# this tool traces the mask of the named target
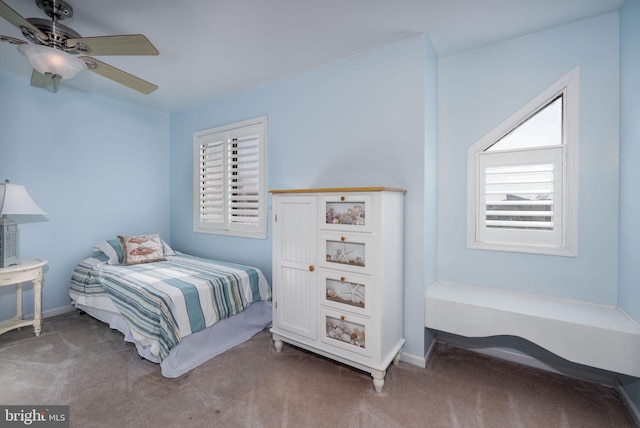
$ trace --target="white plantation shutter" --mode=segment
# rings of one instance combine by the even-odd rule
[[[195,185],[196,189],[194,220],[194,231],[266,238],[266,186],[265,182],[266,118],[260,118],[255,120],[199,132],[194,134],[194,146],[196,169]]]
[[[513,240],[523,244],[553,246],[559,246],[562,242],[561,226],[562,212],[562,169],[563,147],[537,149],[509,152],[483,152],[479,157],[478,213],[476,229],[478,241],[487,242],[501,242]]]
[[[229,216],[228,220],[230,230],[246,230],[254,228],[260,221],[261,201],[260,188],[261,184],[260,175],[260,126],[255,126],[230,132],[230,140],[228,154],[228,165],[227,180]]]
[[[224,158],[225,148],[225,141],[223,133],[209,135],[203,136],[199,144],[199,176],[198,191],[199,195],[198,208],[198,216],[201,225],[207,224],[211,227],[224,226],[225,199],[224,190],[225,166]]]

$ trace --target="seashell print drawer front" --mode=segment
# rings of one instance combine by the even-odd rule
[[[373,253],[372,238],[367,234],[346,233],[322,233],[320,241],[320,252],[323,256],[320,260],[321,265],[326,268],[343,270],[358,273],[364,273],[368,274],[372,271],[371,261],[373,258]]]
[[[338,272],[330,270],[322,269],[321,274],[320,301],[321,305],[333,308],[333,309],[347,311],[363,315],[370,315],[372,304],[371,300],[374,293],[371,287],[372,281],[370,277],[346,272]]]
[[[372,230],[373,217],[372,208],[371,195],[364,195],[355,193],[347,194],[327,196],[322,197],[320,205],[322,219],[321,224],[321,229],[334,230],[368,232]]]
[[[372,346],[367,342],[367,337],[372,337],[370,334],[370,322],[368,318],[361,317],[341,312],[322,309],[321,311],[320,336],[325,344],[329,345],[367,356],[371,356],[371,350]]]

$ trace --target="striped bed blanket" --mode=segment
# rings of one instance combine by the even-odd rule
[[[88,258],[79,263],[73,272],[69,292],[70,296],[75,303],[92,306],[92,302],[101,302],[98,309],[106,309],[105,302],[119,312],[125,319],[135,338],[144,346],[150,347],[152,353],[162,360],[187,336],[209,327],[218,321],[240,313],[253,303],[263,300],[271,300],[271,288],[260,269],[242,265],[205,259],[179,253],[162,261],[128,266],[107,264],[97,258]]]

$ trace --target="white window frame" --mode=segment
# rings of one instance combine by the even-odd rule
[[[467,248],[568,256],[577,256],[577,199],[578,193],[577,174],[579,90],[579,67],[570,72],[469,148],[467,155]],[[552,163],[554,167],[554,219],[553,230],[530,230],[486,228],[485,170],[487,166],[536,164],[537,163]],[[538,112],[561,94],[563,98],[563,131],[562,145],[486,152],[487,149]]]
[[[266,165],[267,135],[267,116],[262,116],[257,118],[200,131],[193,133],[194,171],[194,232],[263,239],[267,237]],[[252,154],[257,155],[257,170],[246,180],[256,194],[257,204],[252,202],[250,208],[254,212],[245,219],[235,214],[237,209],[242,203],[235,198],[234,185],[238,178],[237,172],[239,167],[232,151],[238,140],[243,138],[257,139],[257,147],[252,147]],[[203,150],[207,147],[216,149],[215,165],[209,160],[216,170],[215,178],[205,181],[203,168],[204,156]],[[213,218],[204,214],[202,208],[206,198],[205,191],[217,193],[218,214]]]

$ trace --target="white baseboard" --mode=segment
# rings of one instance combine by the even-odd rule
[[[405,352],[401,352],[401,361],[410,364],[423,368],[427,367],[426,366],[426,358],[417,355],[409,354]]]
[[[554,368],[535,358],[528,355],[515,352],[504,349],[496,348],[476,348],[468,350],[499,359],[547,371],[559,374],[563,374],[561,372]]]
[[[401,361],[423,368],[426,368],[426,364],[434,350],[437,343],[438,342],[434,339],[431,343],[424,357],[419,356],[402,352],[401,355]]]
[[[577,365],[557,366],[557,368],[546,363],[530,355],[503,348],[487,347],[472,347],[468,348],[452,342],[451,346],[455,346],[495,358],[527,366],[570,377],[609,386],[616,386],[618,383],[617,379],[612,375],[593,370],[587,367],[581,367]]]
[[[617,389],[621,398],[625,403],[633,418],[636,425],[640,427],[640,412],[637,406],[629,396],[626,391],[624,387],[618,382]]]
[[[75,310],[75,307],[70,304],[61,307],[55,308],[42,312],[42,318],[48,318],[70,312]],[[27,313],[23,315],[25,320],[31,320],[35,317],[33,313]]]
[[[42,315],[43,318],[47,318],[59,315],[70,312],[75,310],[75,307],[70,304],[68,305],[48,310],[43,312]]]
[[[426,363],[430,358],[432,353],[434,352],[437,345],[437,340],[434,338],[431,342],[431,343],[426,353],[424,358],[425,360],[425,366],[426,368]]]

